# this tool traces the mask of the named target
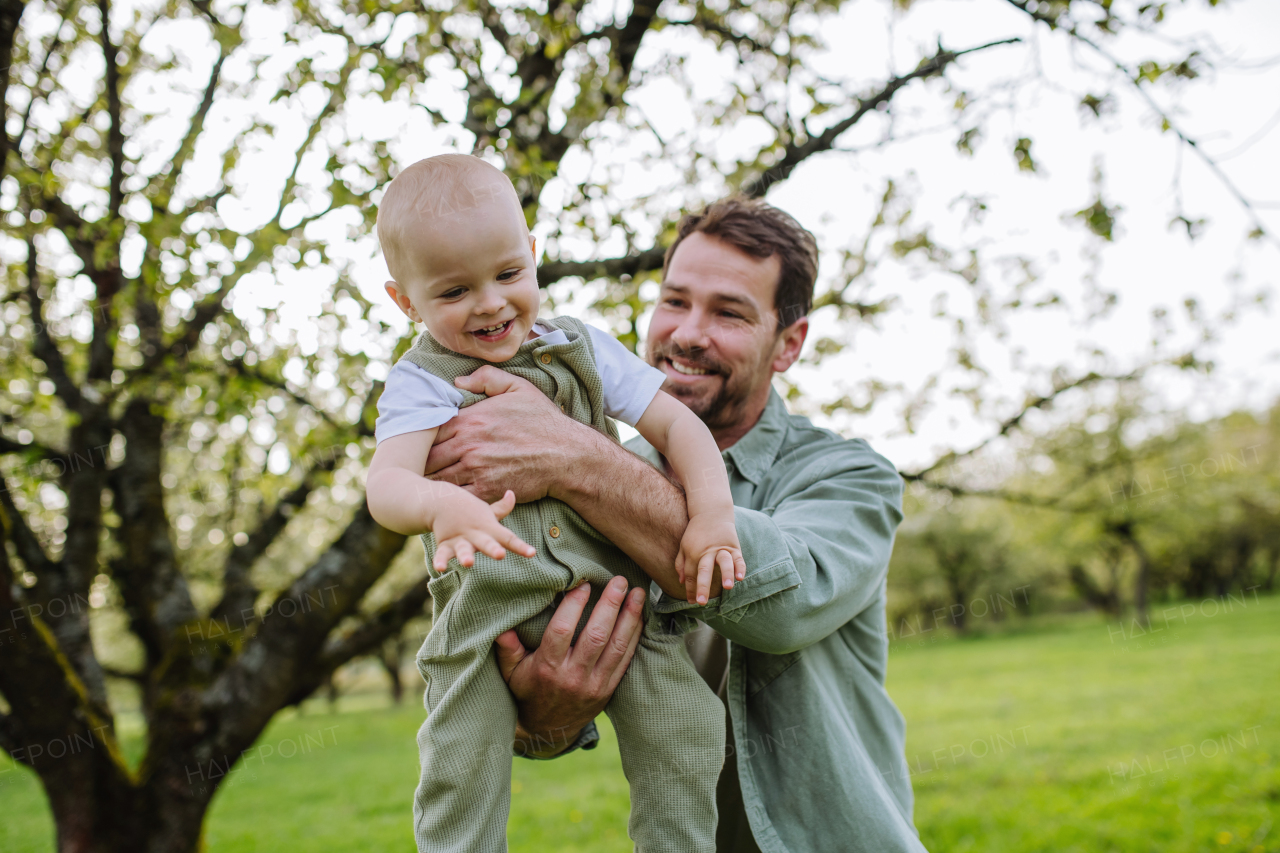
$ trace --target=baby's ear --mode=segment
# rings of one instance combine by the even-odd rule
[[[536,264],[536,237],[530,233],[530,246],[531,252]]]
[[[408,296],[400,291],[399,287],[395,281],[387,281],[384,286],[388,295],[401,311],[414,322],[422,322],[417,312]]]

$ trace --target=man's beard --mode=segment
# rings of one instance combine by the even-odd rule
[[[720,378],[719,388],[712,392],[699,390],[668,380],[663,384],[663,389],[679,400],[698,416],[711,429],[732,427],[737,424],[755,384],[751,377],[729,371],[719,363],[711,360],[701,351],[687,351],[669,343],[650,352],[650,362],[656,367],[663,361],[678,357],[688,365],[711,372]]]

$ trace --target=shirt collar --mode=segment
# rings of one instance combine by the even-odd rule
[[[731,462],[739,473],[756,486],[771,466],[779,451],[787,430],[789,414],[780,395],[771,387],[767,403],[757,423],[737,442],[721,454]]]

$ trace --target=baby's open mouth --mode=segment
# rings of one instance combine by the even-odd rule
[[[495,340],[504,336],[508,331],[515,318],[493,326],[471,331],[471,334],[483,340]]]

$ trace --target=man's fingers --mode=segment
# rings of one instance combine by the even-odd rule
[[[721,571],[721,580],[723,588],[728,589],[734,585],[735,575],[735,569],[733,555],[727,550],[722,549],[717,552],[715,560],[717,565]]]
[[[605,588],[574,648],[573,654],[574,660],[587,669],[594,668],[613,633],[619,612],[624,601],[628,588],[625,578],[614,577]]]
[[[630,662],[641,637],[643,624],[643,609],[645,594],[642,588],[637,587],[628,594],[623,608],[615,625],[611,641],[598,663],[598,667],[609,673],[607,692],[610,696],[616,689]]]
[[[584,583],[566,594],[549,623],[538,651],[540,655],[554,662],[562,661],[568,656],[574,632],[589,599],[590,589],[589,584]]]
[[[481,367],[468,376],[457,377],[453,383],[458,387],[479,394],[483,394],[491,397],[500,394],[520,390],[525,386],[534,387],[530,383],[491,365],[486,365]]]
[[[528,652],[519,639],[515,630],[511,629],[499,635],[495,640],[497,659],[501,674],[505,681],[509,682],[514,671],[520,662],[527,658]]]

